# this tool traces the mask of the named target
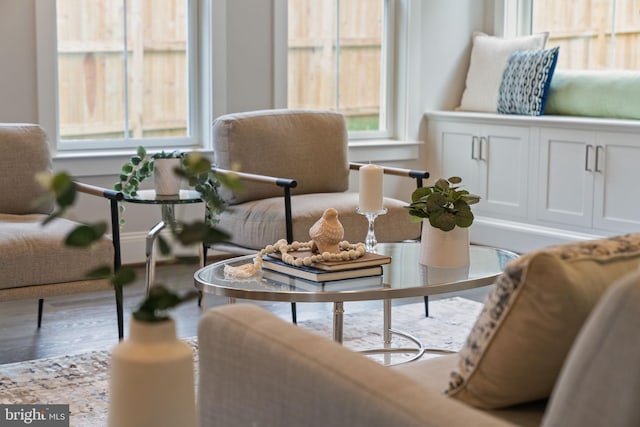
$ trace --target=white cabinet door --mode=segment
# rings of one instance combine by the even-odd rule
[[[472,193],[482,197],[474,212],[482,214],[493,214],[509,217],[527,217],[529,131],[528,127],[510,126],[496,126],[490,125],[446,122],[439,124],[437,134],[439,139],[443,177],[460,176],[466,189]]]
[[[621,232],[640,231],[640,137],[636,134],[602,132],[597,134],[596,156],[594,164],[594,196],[593,223],[594,227]]]
[[[564,129],[542,128],[540,132],[539,161],[540,169],[538,178],[537,217],[541,220],[550,221],[575,226],[591,227],[592,221],[593,188],[595,160],[595,136],[594,132]]]
[[[462,178],[462,183],[469,192],[482,196],[483,185],[483,180],[481,176],[481,164],[478,160],[480,147],[478,133],[479,126],[459,123],[447,123],[440,124],[438,133],[441,158],[442,175],[434,178],[448,178],[452,176],[458,176]]]
[[[482,211],[499,215],[525,218],[527,214],[529,163],[529,128],[514,126],[485,126],[483,130],[483,137],[480,158],[484,169],[483,198],[480,206]]]

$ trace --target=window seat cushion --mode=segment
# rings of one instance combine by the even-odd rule
[[[640,119],[640,71],[598,71],[564,70],[557,69],[552,77],[544,115],[561,115],[629,119]]]

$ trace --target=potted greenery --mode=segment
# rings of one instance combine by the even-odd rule
[[[218,187],[222,184],[232,189],[238,186],[237,181],[225,176],[218,176],[212,170],[210,161],[197,152],[182,152],[177,150],[169,152],[162,151],[151,155],[144,147],[139,146],[135,154],[122,166],[119,176],[119,181],[114,184],[114,189],[121,192],[127,197],[136,197],[142,182],[152,177],[157,179],[159,174],[168,179],[182,179],[187,181],[188,186],[199,193],[207,208],[206,224],[211,226],[217,224],[217,217],[224,207],[224,203],[218,193]],[[159,171],[159,166],[166,161],[171,161],[175,162],[169,165],[167,170]],[[155,190],[158,195],[169,194],[168,192]],[[124,212],[124,204],[120,202],[120,214]],[[119,223],[124,224],[122,216]],[[177,190],[173,194],[177,194]]]
[[[179,193],[181,177],[173,171],[181,167],[185,154],[177,150],[170,152],[163,151],[153,154],[148,153],[144,147],[139,146],[135,154],[122,166],[118,181],[114,186],[115,191],[122,191],[126,196],[135,197],[141,183],[145,180],[153,176],[155,180],[156,191],[158,195],[174,195]]]
[[[468,228],[472,225],[474,217],[470,206],[480,201],[478,196],[470,194],[467,190],[462,189],[461,185],[462,179],[454,176],[447,179],[438,179],[433,185],[416,189],[412,194],[412,201],[408,207],[409,213],[414,220],[422,221],[421,248],[420,263],[428,266],[447,267],[457,267],[469,264],[469,243]]]

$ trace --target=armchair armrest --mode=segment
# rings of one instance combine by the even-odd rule
[[[262,427],[291,426],[319,427],[324,426],[374,427],[393,426],[499,426],[508,424],[426,388],[404,375],[378,364],[327,339],[282,320],[255,305],[245,304],[232,304],[207,311],[200,322],[198,331],[199,347],[199,413],[202,427],[223,425],[227,427],[257,425]]]
[[[246,180],[256,182],[266,183],[270,183],[286,188],[295,188],[298,182],[293,179],[275,177],[264,175],[233,171],[230,170],[213,167],[212,170],[214,172],[221,175],[230,175],[235,176],[242,180]]]
[[[417,188],[422,187],[422,180],[429,178],[430,175],[429,172],[422,170],[414,170],[403,168],[399,168],[384,166],[379,166],[383,168],[383,173],[392,175],[409,177],[416,179],[416,184]],[[366,165],[361,163],[350,162],[348,167],[352,170],[359,170],[362,166]]]
[[[293,242],[293,227],[291,201],[291,188],[295,188],[297,185],[297,181],[293,179],[275,177],[263,175],[239,172],[213,167],[212,171],[218,174],[225,175],[232,175],[237,177],[242,180],[246,180],[255,182],[268,183],[274,184],[283,188],[284,194],[286,232],[286,238],[288,243]]]
[[[75,181],[74,182],[77,191],[87,194],[108,199],[110,203],[110,212],[111,222],[112,242],[114,249],[114,260],[113,265],[114,271],[118,271],[121,267],[120,223],[119,216],[118,202],[123,200],[124,194],[121,192]],[[123,288],[115,286],[114,289],[116,301],[117,318],[119,337],[121,340],[124,335],[123,308]]]

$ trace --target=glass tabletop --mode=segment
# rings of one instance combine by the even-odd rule
[[[175,195],[157,195],[155,190],[139,190],[136,197],[125,196],[124,201],[132,203],[145,204],[181,204],[198,203],[202,202],[201,196],[199,192],[192,190],[180,190],[179,194]]]
[[[250,279],[238,279],[225,277],[224,269],[225,265],[238,266],[252,262],[254,256],[250,255],[223,260],[200,269],[194,275],[195,284],[198,289],[206,293],[229,297],[267,301],[318,302],[354,301],[423,296],[459,291],[492,284],[508,262],[518,257],[516,253],[506,250],[482,246],[470,245],[470,265],[460,268],[440,268],[421,265],[418,261],[420,242],[393,243],[378,244],[377,252],[391,256],[393,262],[383,267],[383,275],[321,283],[304,280],[265,269]]]

